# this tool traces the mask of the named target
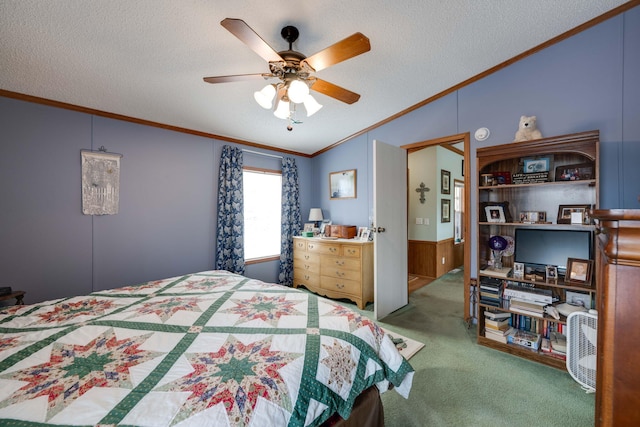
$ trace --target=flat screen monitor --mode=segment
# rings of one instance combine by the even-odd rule
[[[592,232],[587,230],[555,230],[531,228],[518,228],[515,232],[514,246],[515,252],[514,261],[524,263],[527,267],[538,268],[543,268],[548,265],[557,266],[559,274],[564,275],[566,271],[567,258],[592,259]]]

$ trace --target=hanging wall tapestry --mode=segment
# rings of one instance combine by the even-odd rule
[[[121,154],[87,151],[81,150],[82,172],[82,206],[83,214],[88,215],[112,215],[118,213],[119,205],[119,186],[120,164]]]

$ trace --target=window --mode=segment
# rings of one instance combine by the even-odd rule
[[[244,167],[243,172],[244,214],[244,249],[245,261],[267,258],[279,257],[281,241],[281,199],[282,187],[280,171],[267,170]]]

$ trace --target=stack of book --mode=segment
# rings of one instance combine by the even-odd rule
[[[480,303],[493,306],[500,307],[502,298],[503,283],[502,279],[486,277],[481,277],[480,284]]]
[[[507,337],[512,331],[511,324],[510,326],[511,317],[510,313],[485,311],[485,337],[503,343],[507,343]]]
[[[514,298],[512,297],[509,302],[509,309],[516,312],[527,315],[532,316],[544,317],[544,307],[549,304],[545,302],[530,301],[522,300],[518,298]]]
[[[549,333],[550,339],[543,339],[540,347],[542,352],[547,355],[563,360],[566,360],[566,336],[554,331]]]

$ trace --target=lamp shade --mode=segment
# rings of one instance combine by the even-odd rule
[[[309,87],[303,82],[299,80],[293,80],[290,84],[287,92],[289,100],[295,103],[302,103],[305,99],[309,92]]]
[[[267,84],[262,90],[254,92],[254,98],[258,104],[265,109],[269,109],[273,106],[272,101],[275,96],[276,92],[275,87],[271,84]]]
[[[276,110],[274,111],[274,115],[279,118],[281,119],[285,119],[285,120],[289,117],[290,113],[290,111],[289,102],[281,99],[278,102]]]
[[[311,208],[310,211],[309,217],[309,221],[322,221],[323,217],[321,208]]]
[[[308,94],[305,99],[304,101],[304,105],[307,113],[307,117],[309,117],[314,114],[318,111],[323,107],[322,105],[318,103],[312,95]]]

